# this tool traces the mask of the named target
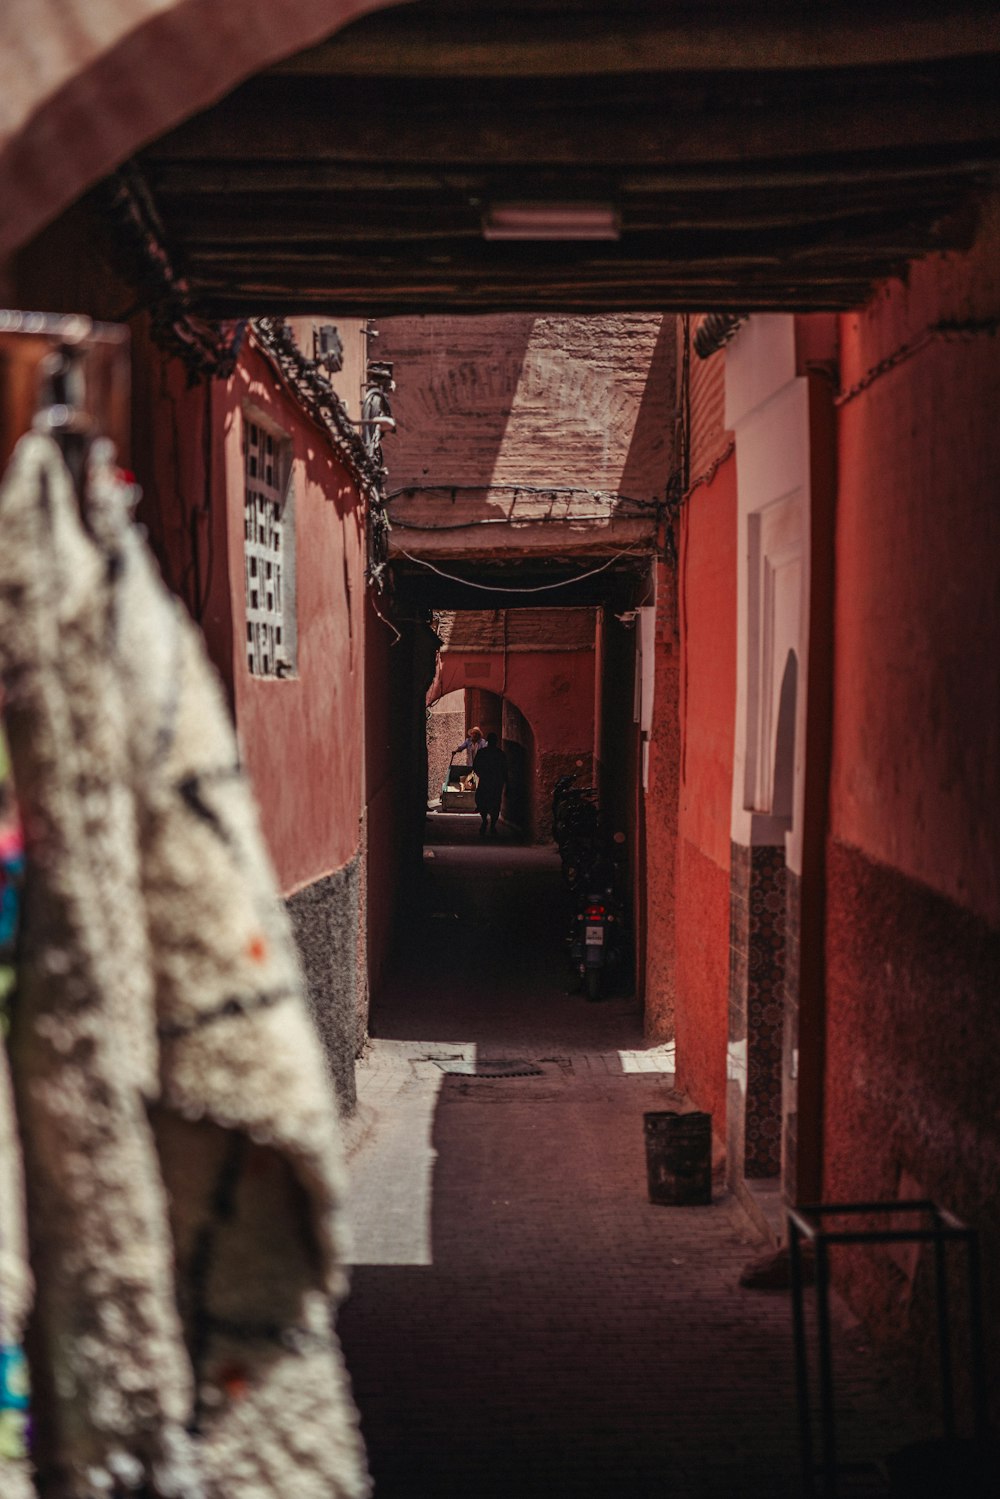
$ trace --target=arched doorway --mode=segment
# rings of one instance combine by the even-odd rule
[[[508,780],[502,820],[514,835],[529,841],[535,836],[537,820],[534,803],[535,763],[534,735],[529,721],[517,706],[506,697],[483,688],[466,687],[453,689],[432,699],[427,708],[427,782],[428,804],[433,811],[439,806],[442,786],[446,780],[455,747],[462,742],[472,726],[479,726],[484,735],[494,732],[508,759]]]

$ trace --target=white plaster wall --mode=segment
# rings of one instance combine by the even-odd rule
[[[738,630],[735,735],[731,833],[733,841],[744,845],[785,843],[788,866],[800,873],[804,783],[802,762],[807,684],[809,469],[807,380],[796,375],[794,317],[782,314],[753,316],[728,347],[726,359],[726,426],[735,432],[738,504],[737,605]],[[798,673],[793,824],[770,815],[777,699],[787,649],[797,650]]]

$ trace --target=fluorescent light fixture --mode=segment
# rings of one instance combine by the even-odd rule
[[[552,241],[617,240],[620,234],[619,216],[615,208],[607,203],[557,202],[495,203],[486,209],[483,216],[483,235],[486,240],[548,240]]]

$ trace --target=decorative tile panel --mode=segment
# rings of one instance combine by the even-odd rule
[[[778,1177],[781,1167],[781,1135],[782,1055],[784,1020],[785,920],[785,857],[783,847],[753,848],[749,914],[747,1009],[748,1059],[744,1170],[747,1177]]]
[[[786,905],[784,848],[770,846],[750,848],[733,843],[731,853],[728,1109],[727,1134],[731,1172],[748,1177],[772,1177],[780,1175],[782,1139],[782,1064],[784,1033],[784,990]]]

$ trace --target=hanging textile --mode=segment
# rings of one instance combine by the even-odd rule
[[[11,1057],[25,1167],[30,1253],[37,1288],[31,1356],[44,1499],[89,1499],[133,1491],[168,1499],[361,1499],[368,1491],[362,1447],[331,1321],[332,1306],[343,1288],[337,1212],[342,1190],[336,1109],[307,1010],[287,916],[276,890],[219,684],[193,625],[164,588],[127,510],[130,495],[107,444],[94,444],[84,527],[58,447],[45,436],[23,438],[0,493],[0,647],[12,759],[24,821],[27,863],[21,977],[11,1036]]]
[[[22,1167],[6,1045],[9,1008],[14,991],[16,944],[24,863],[22,834],[15,804],[5,737],[0,727],[0,1492],[8,1499],[30,1499],[32,1489],[27,1460],[28,1378],[22,1344],[31,1298],[31,1279],[28,1264]]]
[[[28,1263],[22,1169],[5,1039],[0,1032],[0,1491],[6,1499],[30,1499],[33,1491],[26,1459],[27,1379],[22,1343],[31,1297],[31,1279]]]

